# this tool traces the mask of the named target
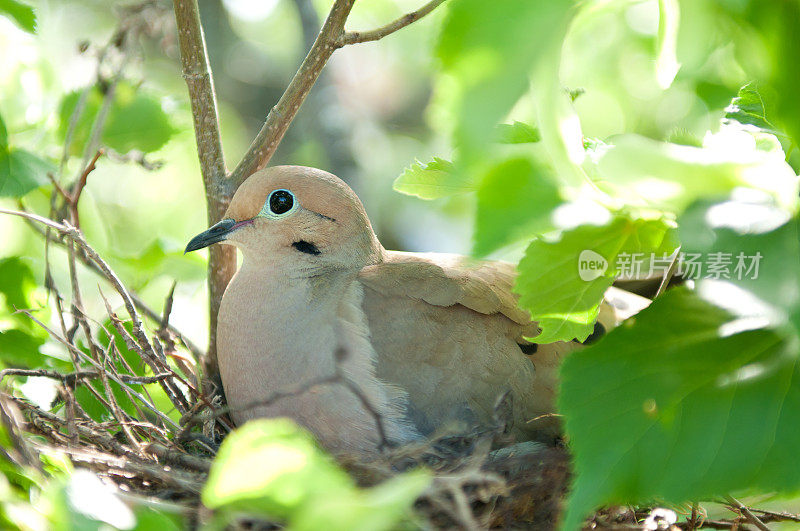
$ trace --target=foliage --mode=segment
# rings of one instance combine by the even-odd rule
[[[731,270],[699,276],[696,292],[683,288],[666,292],[647,309],[594,346],[569,357],[563,366],[560,408],[574,455],[577,473],[563,525],[573,530],[590,510],[602,504],[646,503],[655,500],[677,503],[735,492],[773,491],[788,493],[800,488],[793,427],[800,416],[796,370],[800,347],[800,244],[798,238],[798,182],[795,169],[786,162],[800,132],[800,117],[788,83],[796,83],[796,69],[786,68],[800,51],[788,32],[798,30],[797,4],[744,2],[743,9],[717,3],[658,2],[658,30],[654,37],[654,82],[662,91],[685,80],[681,78],[681,9],[713,9],[720,22],[754,30],[771,62],[768,73],[756,65],[745,37],[733,40],[749,81],[730,94],[720,122],[699,141],[672,143],[663,138],[693,138],[689,133],[651,137],[626,130],[603,140],[581,138],[579,118],[558,81],[563,52],[572,36],[623,3],[589,2],[576,6],[569,2],[477,2],[455,1],[442,28],[438,51],[443,73],[439,82],[456,151],[448,179],[465,184],[458,192],[476,192],[474,253],[484,255],[517,241],[529,241],[514,289],[542,330],[535,342],[583,340],[591,333],[605,291],[638,255],[640,272],[664,273],[674,259],[682,269],[689,254],[726,261]],[[511,152],[489,134],[500,120],[518,116],[526,98],[534,104],[537,134]],[[413,191],[401,176],[394,188],[429,200],[431,194],[417,194],[442,176],[416,168]],[[743,257],[762,257],[759,271],[743,266]]]
[[[291,163],[334,164],[365,175],[397,174],[401,157],[415,161],[395,179],[394,190],[436,203],[445,219],[471,207],[473,255],[520,259],[515,292],[542,329],[535,342],[582,341],[592,332],[605,292],[639,258],[638,271],[660,277],[672,261],[685,276],[689,256],[715,257],[730,268],[698,276],[694,286],[668,289],[640,314],[563,363],[560,408],[576,470],[562,526],[575,530],[590,511],[605,504],[680,503],[735,493],[795,493],[800,487],[796,426],[800,417],[797,370],[800,347],[800,225],[797,175],[800,134],[800,69],[800,5],[797,1],[629,0],[449,0],[432,50],[419,37],[386,45],[387,55],[400,57],[384,85],[401,88],[381,95],[369,125],[348,138],[344,100],[363,112],[371,104],[362,84],[339,83],[331,112],[312,111],[292,126],[302,140],[284,155]],[[147,57],[138,62],[144,79],[114,71],[101,59],[94,78],[63,83],[56,73],[59,55],[50,49],[39,64],[27,59],[8,71],[0,120],[0,197],[47,213],[53,186],[47,174],[74,193],[86,159],[100,146],[109,154],[90,178],[80,208],[82,230],[100,245],[129,288],[159,303],[174,278],[198,293],[177,301],[185,308],[198,308],[205,262],[195,256],[182,257],[177,239],[205,221],[195,163],[184,160],[193,150],[187,108],[171,101],[185,89],[174,83],[176,64]],[[202,498],[224,525],[241,514],[267,516],[299,529],[327,527],[378,529],[407,525],[412,502],[430,481],[424,473],[404,475],[370,489],[361,489],[296,425],[280,421],[255,423],[231,434],[222,446]],[[0,364],[6,368],[73,370],[70,355],[20,309],[57,328],[41,286],[65,285],[71,272],[46,270],[37,235],[15,229],[0,264]],[[41,454],[45,471],[0,456],[0,516],[8,527],[33,520],[51,528],[139,525],[141,529],[173,528],[181,523],[160,508],[136,507],[127,523],[95,515],[70,494],[86,488],[111,507],[119,500],[89,477],[73,471],[63,456]],[[242,104],[241,87],[264,77],[248,54],[280,47],[262,62],[289,78],[296,58],[287,43],[304,40],[291,32],[287,7],[280,2],[275,16],[260,22],[230,18],[235,47],[218,54],[237,75],[217,84],[234,94],[223,106]],[[102,398],[113,398],[123,413],[137,419],[137,404],[118,382],[75,387],[76,402],[95,423],[113,420]],[[109,319],[94,315],[97,342],[113,352],[113,368],[139,378],[154,376]],[[22,1],[0,0],[0,21],[34,43],[38,13]],[[413,232],[413,202],[382,200],[383,225],[398,224],[400,234]],[[180,415],[159,383],[131,383],[126,389],[146,395],[176,425]],[[436,62],[429,113],[430,140],[403,114],[417,114],[430,89],[422,74],[432,53]],[[149,173],[144,155],[165,158],[168,174]],[[228,143],[243,127],[233,117],[223,129]],[[67,416],[63,396],[45,408],[54,415]],[[22,396],[35,381],[12,379],[10,386]],[[757,271],[736,262],[741,257],[761,256]],[[123,53],[113,37],[98,57]],[[410,104],[394,108],[386,102],[408,91]],[[206,316],[188,311],[183,323],[201,322]],[[77,339],[74,346],[88,357],[92,346]],[[333,142],[319,132],[334,121]],[[11,456],[12,441],[3,430],[1,443]],[[262,84],[270,90],[285,80],[269,79]],[[56,45],[73,49],[73,34]],[[375,129],[378,114],[391,124]],[[39,84],[26,80],[35,69]],[[233,152],[247,147],[234,139]]]
[[[158,150],[167,143],[175,131],[158,98],[124,81],[114,88],[113,101],[108,112],[108,117],[102,132],[102,142],[107,146],[119,152],[124,153],[135,149],[146,153]],[[106,86],[97,85],[65,95],[59,107],[59,134],[62,141],[66,141],[67,133],[71,130],[69,149],[74,154],[78,156],[80,147],[86,145],[92,133],[92,127],[95,122],[103,104],[104,92],[112,89]],[[83,109],[74,125],[71,121],[80,101]]]
[[[52,170],[52,166],[48,162],[25,150],[17,148],[9,144],[8,134],[5,123],[0,115],[0,197],[20,197],[47,182],[46,173]]]
[[[6,16],[13,20],[16,24],[24,30],[30,33],[34,33],[36,29],[36,14],[33,7],[25,3],[14,0],[0,0],[0,15]]]
[[[337,530],[361,529],[366,530],[392,529],[408,517],[408,509],[429,482],[428,474],[419,471],[399,476],[376,487],[365,490],[356,488],[351,478],[327,455],[319,449],[309,434],[287,419],[251,421],[226,437],[220,449],[203,492],[203,503],[227,516],[238,514],[261,515],[289,522],[293,529],[306,530],[325,528]]]

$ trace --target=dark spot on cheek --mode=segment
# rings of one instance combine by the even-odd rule
[[[605,328],[599,321],[595,323],[593,331],[582,343],[576,339],[572,341],[579,343],[585,345],[590,345],[596,342],[607,332]]]
[[[313,255],[318,255],[322,252],[312,243],[300,240],[302,241],[293,242],[292,246],[299,251],[306,254]]]
[[[538,349],[538,344],[532,343],[534,344],[518,344],[519,347],[522,352],[527,355],[531,355],[536,353]]]

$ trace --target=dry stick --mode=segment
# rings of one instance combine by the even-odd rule
[[[67,194],[64,190],[59,187],[57,188],[64,196],[70,211],[71,221],[77,228],[80,228],[80,222],[78,210],[79,201],[87,182],[89,174],[96,169],[96,164],[100,156],[104,154],[104,149],[99,149],[80,175],[71,194]]]
[[[232,173],[229,182],[229,194],[233,192],[248,176],[267,164],[307,95],[315,83],[325,65],[335,50],[339,47],[338,40],[343,33],[344,26],[355,0],[336,0],[329,13],[318,36],[289,85],[277,103],[269,112],[265,122],[244,156]]]
[[[96,443],[117,453],[121,456],[138,457],[133,451],[116,441],[114,437],[104,432],[98,432],[80,424],[76,426],[81,437]],[[21,398],[15,397],[11,395],[3,394],[8,398],[12,400],[23,409],[50,423],[62,427],[65,425],[65,421],[52,413],[46,412],[34,405]]]
[[[123,325],[121,320],[117,317],[111,308],[110,304],[102,292],[100,291],[101,298],[103,299],[108,314],[111,320],[113,325],[122,338],[129,350],[136,352],[146,365],[148,365],[155,373],[158,365],[152,358],[154,358],[159,361],[156,356],[149,353],[131,336]],[[181,393],[178,389],[173,395],[173,390],[162,381],[162,386],[169,397],[174,406],[180,411],[178,395]],[[175,377],[174,373],[168,365],[162,363],[162,368],[166,368],[170,372],[170,376]]]
[[[17,212],[0,209],[0,213],[19,215],[24,218],[30,227],[51,243],[66,247],[67,243],[49,234],[51,230],[60,230],[48,225],[46,231],[38,227],[37,222],[40,224],[42,219],[47,219],[31,213],[25,209],[24,205],[20,203],[20,210],[17,214]],[[161,322],[161,315],[150,307],[135,293],[129,291],[129,295],[135,307],[144,315],[153,321],[157,322]],[[192,354],[198,361],[202,355],[202,350],[171,324],[167,324],[167,328]],[[82,263],[86,267],[91,271],[99,276],[104,277],[103,271],[85,255],[78,253],[77,257]]]
[[[211,467],[211,460],[194,456],[175,450],[170,449],[158,443],[152,443],[147,446],[146,450],[160,459],[169,464],[173,464],[188,467],[203,472],[208,473]]]
[[[653,298],[654,299],[660,296],[667,288],[675,272],[679,258],[680,254],[680,247],[678,247],[675,252],[675,255],[672,260],[668,268],[663,275],[662,280]]]
[[[136,451],[141,454],[141,441],[135,436],[130,428],[126,423],[127,417],[123,412],[118,403],[109,383],[107,372],[108,365],[113,365],[113,361],[110,356],[110,349],[114,343],[113,338],[109,341],[109,347],[107,348],[103,357],[103,369],[99,372],[101,381],[111,407],[111,411],[118,422],[126,438]]]
[[[336,43],[340,46],[342,46],[379,40],[417,21],[430,13],[446,0],[432,0],[420,8],[415,11],[408,13],[392,22],[374,30],[358,32],[358,31],[347,32],[340,36]]]
[[[58,335],[46,325],[37,319],[29,312],[25,310],[18,310],[25,314],[35,323],[47,332],[59,342],[66,346],[70,351],[81,357],[91,365],[92,365],[99,371],[103,370],[99,364],[65,339]],[[174,428],[179,429],[179,426],[171,419],[163,413],[140,394],[127,386],[122,379],[110,373],[109,377],[118,384],[127,388],[128,392],[137,398],[146,408],[169,424]]]
[[[736,499],[731,496],[726,496],[726,500],[741,514],[752,524],[762,531],[769,531],[769,528],[755,515],[751,512],[749,508]]]
[[[775,521],[783,520],[796,522],[800,522],[800,515],[797,515],[785,512],[779,512],[750,508],[751,512],[756,512],[764,515],[761,517],[762,521],[763,521],[769,518],[773,519]]]
[[[87,440],[100,446],[111,449],[117,455],[110,455],[86,449],[68,448],[59,447],[59,449],[79,461],[91,465],[97,462],[104,463],[127,473],[128,477],[132,474],[136,476],[159,481],[165,484],[197,494],[202,486],[203,475],[188,473],[176,470],[169,470],[153,461],[141,458],[127,448],[117,442],[108,434],[92,430],[83,426],[79,426],[82,436]],[[57,426],[63,426],[63,420],[32,405],[21,399],[8,395],[2,395],[12,400],[40,421],[44,421]],[[41,428],[41,424],[33,423]]]
[[[152,369],[154,373],[158,373],[158,357],[143,328],[143,324],[139,317],[135,307],[126,289],[119,279],[104,260],[93,250],[83,238],[81,232],[65,223],[62,227],[66,229],[64,233],[80,246],[89,259],[99,267],[121,297],[132,322],[134,335],[143,352],[143,360]],[[169,380],[165,379],[159,382],[161,386],[172,402],[181,413],[185,412],[188,406],[180,390]],[[171,371],[170,367],[165,362],[161,365],[164,370]]]
[[[101,371],[89,370],[82,370],[71,373],[63,374],[53,370],[41,369],[24,369],[8,368],[0,371],[0,382],[7,376],[42,377],[59,380],[66,385],[77,385],[79,379],[90,378],[100,378]],[[127,384],[136,385],[151,384],[172,376],[170,373],[164,373],[153,376],[142,377],[126,375],[118,375],[117,377]]]
[[[107,473],[113,474],[115,470],[119,470],[124,478],[128,479],[132,476],[162,483],[173,488],[177,488],[194,496],[198,495],[202,489],[205,477],[201,474],[191,473],[172,468],[168,468],[153,461],[127,458],[84,449],[59,449],[70,455],[73,460],[81,462],[90,467],[101,465],[105,467]]]

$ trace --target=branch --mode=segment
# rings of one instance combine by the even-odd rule
[[[432,0],[417,10],[406,14],[390,23],[374,30],[360,32],[356,31],[343,33],[337,41],[337,45],[340,47],[348,45],[375,41],[379,40],[411,24],[424,17],[430,13],[446,0]]]
[[[336,0],[317,38],[286,90],[277,103],[269,112],[264,124],[241,161],[233,171],[229,183],[229,191],[231,195],[249,175],[266,166],[306,97],[314,85],[323,68],[335,50],[339,47],[338,42],[344,31],[344,24],[356,0]]]
[[[174,0],[174,10],[180,47],[183,75],[188,88],[191,103],[195,135],[205,192],[209,226],[222,219],[232,196],[227,187],[227,171],[222,148],[215,91],[201,24],[197,0]],[[236,250],[228,246],[212,246],[209,250],[208,272],[209,304],[209,341],[207,354],[201,358],[205,374],[215,379],[219,373],[216,356],[216,336],[218,311],[224,291],[236,270]]]
[[[216,192],[215,199],[222,199],[219,186],[226,174],[226,170],[221,141],[215,90],[206,50],[205,41],[199,15],[197,0],[174,0],[174,9],[177,25],[183,76],[188,88],[194,122],[195,134],[202,174],[207,193]]]

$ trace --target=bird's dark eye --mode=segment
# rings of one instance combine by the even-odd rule
[[[270,212],[276,215],[281,215],[290,211],[294,205],[294,197],[292,193],[287,190],[281,190],[276,190],[271,193],[268,199],[268,203]]]

